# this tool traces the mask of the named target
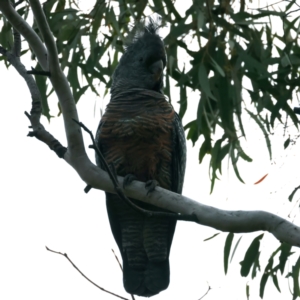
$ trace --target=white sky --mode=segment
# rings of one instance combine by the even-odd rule
[[[86,195],[83,190],[85,185],[74,171],[43,144],[36,139],[27,137],[29,123],[23,112],[31,109],[31,97],[24,82],[12,68],[8,72],[1,63],[0,74],[2,109],[0,111],[0,118],[2,145],[0,152],[1,179],[2,186],[0,194],[0,254],[0,299],[60,300],[65,299],[117,299],[99,290],[83,278],[64,257],[46,251],[45,247],[68,254],[75,264],[92,280],[104,288],[130,299],[124,290],[121,271],[111,251],[112,247],[120,257],[109,227],[105,206],[103,191],[92,190]],[[246,184],[238,182],[231,168],[225,162],[221,179],[217,181],[214,193],[209,196],[210,182],[208,175],[208,158],[199,166],[198,161],[199,142],[194,148],[188,140],[188,160],[183,194],[202,203],[226,209],[267,210],[295,222],[299,227],[299,195],[295,196],[294,202],[290,204],[287,199],[293,188],[299,185],[298,172],[294,171],[300,165],[299,144],[285,151],[283,149],[282,127],[278,127],[272,139],[273,161],[269,160],[264,138],[259,128],[246,115],[244,119],[248,141],[243,145],[248,154],[254,159],[253,163],[239,162],[240,173]],[[177,226],[170,257],[171,269],[171,282],[168,289],[152,299],[199,299],[207,290],[209,285],[212,289],[204,299],[208,300],[221,299],[246,299],[245,290],[247,282],[250,286],[250,300],[259,299],[259,283],[262,273],[253,282],[250,277],[241,279],[239,262],[243,259],[245,251],[253,240],[260,232],[244,235],[229,268],[228,276],[224,276],[223,259],[223,248],[227,232],[207,242],[202,241],[215,234],[216,230],[202,226],[180,222]],[[95,131],[100,117],[99,108],[104,104],[93,95],[86,93],[78,105],[80,120],[88,127]],[[267,284],[264,299],[291,299],[288,289],[288,280],[279,276],[279,283],[283,293],[277,293],[270,279]],[[263,270],[271,253],[278,247],[279,243],[274,237],[266,233],[261,245],[261,266]],[[62,118],[52,119],[50,126],[43,117],[43,123],[56,138],[66,146]],[[189,102],[188,111],[183,121],[184,125],[195,116],[198,98]],[[286,267],[284,275],[291,269],[292,263],[299,254],[299,250],[295,253]],[[252,184],[268,173],[269,175],[260,185]],[[87,149],[89,156],[94,160],[93,150]],[[84,134],[86,147],[90,144],[89,138]],[[57,100],[52,98],[52,107],[56,106]],[[33,65],[29,62],[25,65],[28,69]],[[234,244],[238,239],[240,235],[235,235]]]

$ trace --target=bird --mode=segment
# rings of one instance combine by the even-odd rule
[[[125,50],[112,76],[111,94],[110,101],[100,121],[96,134],[96,143],[107,163],[112,165],[117,175],[124,176],[124,188],[134,180],[146,182],[146,187],[150,193],[157,185],[177,193],[182,193],[186,162],[186,145],[184,131],[181,120],[163,92],[163,72],[166,66],[166,53],[163,41],[159,34],[160,25],[158,21],[150,19],[134,26],[129,35]],[[123,284],[126,291],[131,294],[146,297],[150,297],[168,288],[170,278],[169,255],[177,220],[166,217],[150,217],[135,210],[115,194],[106,193],[106,204],[108,216],[112,232],[121,254],[123,262]],[[144,209],[161,212],[166,210],[136,200],[129,199],[135,204]],[[99,167],[104,167],[96,153],[96,162]]]

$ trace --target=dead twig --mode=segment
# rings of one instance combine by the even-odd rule
[[[46,249],[51,252],[64,256],[81,275],[91,283],[98,288],[103,291],[114,296],[124,300],[130,300],[128,299],[123,297],[109,291],[101,287],[87,277],[73,262],[68,256],[66,253],[63,253],[55,251],[50,249],[46,246]]]
[[[121,270],[123,271],[122,265],[121,264],[113,249],[111,249],[118,263]]]
[[[197,300],[202,300],[208,293],[211,289],[211,288],[208,284],[208,289],[204,295],[200,298]]]
[[[118,258],[113,249],[111,249],[119,265],[122,272],[123,272],[123,269],[121,264]],[[131,294],[131,296],[132,300],[135,300],[135,298],[133,294]]]

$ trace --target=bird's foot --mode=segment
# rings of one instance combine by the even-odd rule
[[[111,172],[114,178],[115,177],[117,180],[117,175],[118,177],[114,163],[109,163],[108,165]]]
[[[123,187],[124,190],[128,185],[130,185],[132,182],[133,181],[137,179],[135,175],[131,174],[128,174],[124,176]]]
[[[155,190],[155,187],[159,186],[159,183],[155,180],[150,180],[146,182],[145,187],[147,191],[147,195]]]

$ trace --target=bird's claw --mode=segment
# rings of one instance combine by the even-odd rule
[[[130,185],[132,182],[133,181],[137,179],[135,175],[131,174],[128,174],[124,176],[123,187],[124,190],[128,185]]]
[[[155,180],[150,180],[146,182],[145,187],[147,191],[147,195],[152,192],[154,191],[156,186],[159,186],[159,183]]]

